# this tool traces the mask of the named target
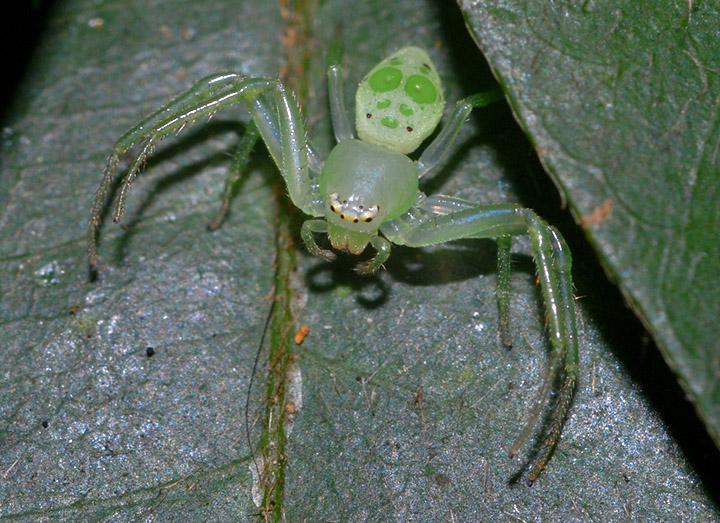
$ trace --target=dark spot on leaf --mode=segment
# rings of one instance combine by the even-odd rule
[[[439,473],[435,475],[435,480],[438,485],[442,487],[444,487],[450,484],[451,482],[450,478],[446,475],[441,473]]]

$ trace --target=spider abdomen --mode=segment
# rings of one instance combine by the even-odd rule
[[[425,51],[415,46],[408,46],[397,51],[374,67],[360,83],[356,95],[356,126],[358,135],[361,140],[376,144],[406,154],[412,152],[431,134],[438,124],[443,113],[444,101],[440,79],[435,66]]]

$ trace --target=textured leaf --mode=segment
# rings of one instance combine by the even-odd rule
[[[258,148],[222,228],[210,234],[205,227],[218,205],[231,154],[248,115],[230,109],[163,142],[134,186],[123,225],[105,224],[100,238],[100,279],[89,282],[85,261],[85,229],[92,197],[112,143],[123,131],[204,75],[225,70],[291,77],[304,101],[310,137],[324,154],[332,146],[323,74],[327,43],[342,22],[348,90],[386,53],[411,42],[428,49],[445,83],[446,99],[454,100],[494,85],[488,69],[466,32],[457,6],[426,1],[296,4],[292,27],[276,3],[165,0],[128,3],[69,0],[57,5],[4,124],[0,184],[0,358],[0,515],[18,520],[249,520],[259,511],[252,499],[251,453],[245,432],[245,399],[275,277],[277,220],[288,221],[274,190],[278,177],[263,148]],[[493,242],[464,242],[423,250],[395,249],[385,271],[371,279],[356,277],[348,257],[328,265],[297,249],[297,277],[280,282],[294,286],[297,322],[311,327],[294,366],[295,423],[286,435],[283,510],[288,520],[447,520],[712,519],[716,508],[701,480],[717,462],[676,390],[668,389],[669,374],[653,355],[633,356],[643,333],[595,264],[593,252],[569,219],[507,108],[499,104],[473,116],[460,135],[455,153],[422,189],[489,203],[518,201],[533,207],[562,229],[574,253],[582,351],[581,385],[562,438],[546,472],[531,490],[519,481],[533,449],[525,449],[519,461],[505,456],[543,377],[547,356],[547,341],[527,241],[515,241],[512,314],[516,345],[510,352],[498,343],[495,300],[495,248]],[[274,398],[264,385],[269,361],[262,355],[248,412],[255,443],[260,436],[259,416]]]

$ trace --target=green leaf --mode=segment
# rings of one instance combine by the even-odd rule
[[[280,205],[276,171],[262,148],[257,150],[223,227],[209,234],[205,227],[219,206],[224,179],[247,114],[229,109],[159,145],[133,188],[123,224],[105,223],[100,237],[100,278],[90,283],[85,260],[85,230],[92,198],[112,143],[127,128],[203,76],[225,70],[272,76],[285,72],[303,100],[311,139],[324,155],[332,145],[324,78],[326,45],[341,25],[350,110],[353,85],[385,54],[411,42],[428,49],[444,81],[446,99],[454,100],[493,86],[492,75],[467,34],[458,8],[428,1],[294,3],[295,21],[290,22],[276,3],[166,0],[128,3],[67,0],[56,6],[3,125],[0,183],[0,479],[0,516],[17,520],[252,520],[259,510],[252,500],[251,452],[245,432],[245,399],[276,276],[277,222],[293,224]],[[494,242],[463,242],[422,250],[395,248],[385,271],[370,279],[354,275],[350,257],[326,264],[296,246],[297,277],[279,276],[294,289],[296,322],[311,327],[291,367],[295,423],[285,426],[282,512],[288,520],[327,520],[650,519],[712,520],[716,506],[701,481],[715,462],[676,390],[652,384],[651,377],[669,377],[652,354],[627,356],[644,335],[596,264],[592,253],[561,205],[507,108],[499,103],[473,116],[460,134],[454,155],[422,189],[489,203],[517,202],[534,207],[563,231],[574,253],[581,346],[581,384],[561,440],[547,470],[532,489],[519,482],[532,447],[513,462],[505,456],[537,392],[547,362],[547,338],[527,240],[515,241],[512,313],[515,347],[509,352],[497,342]],[[254,443],[261,437],[262,415],[275,399],[265,386],[269,360],[263,352],[250,399],[249,419]]]
[[[602,264],[648,328],[716,443],[720,446],[720,362],[718,355],[720,296],[717,283],[720,279],[720,27],[717,22],[720,12],[717,2],[657,3],[653,5],[599,2],[545,4],[509,1],[497,6],[464,4],[465,15],[477,41],[507,92],[519,121],[530,136],[539,155],[599,254]]]

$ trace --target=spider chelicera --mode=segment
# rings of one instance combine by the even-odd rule
[[[230,203],[233,183],[239,176],[258,135],[263,140],[284,179],[293,204],[312,218],[303,223],[300,234],[311,254],[330,261],[336,254],[317,245],[315,234],[326,233],[333,248],[361,254],[369,243],[376,252],[372,258],[357,265],[357,272],[368,275],[378,270],[390,256],[391,244],[422,247],[464,238],[498,238],[498,303],[500,318],[500,339],[507,347],[511,346],[509,319],[511,237],[526,234],[530,239],[546,311],[552,351],[548,370],[527,422],[509,452],[514,457],[533,430],[557,380],[560,384],[543,443],[531,465],[526,479],[532,485],[546,465],[558,441],[574,395],[578,370],[578,349],[571,272],[571,256],[562,235],[531,210],[510,204],[481,205],[449,196],[427,196],[418,190],[419,179],[433,170],[448,151],[472,108],[482,107],[502,97],[498,91],[473,95],[458,102],[448,121],[415,162],[408,157],[435,130],[443,114],[444,101],[439,74],[426,52],[417,47],[403,47],[375,66],[359,84],[356,96],[356,139],[345,109],[339,51],[330,53],[328,73],[331,116],[337,144],[323,162],[306,138],[303,118],[295,98],[277,78],[253,78],[233,73],[210,75],[125,133],[114,145],[94,200],[88,235],[88,260],[93,271],[97,264],[97,235],[105,205],[121,156],[135,146],[140,150],[121,181],[113,221],[121,220],[129,189],[155,144],[166,135],[180,130],[187,124],[231,105],[244,104],[252,119],[241,142],[235,165],[226,185],[222,208],[210,226],[218,226]]]

